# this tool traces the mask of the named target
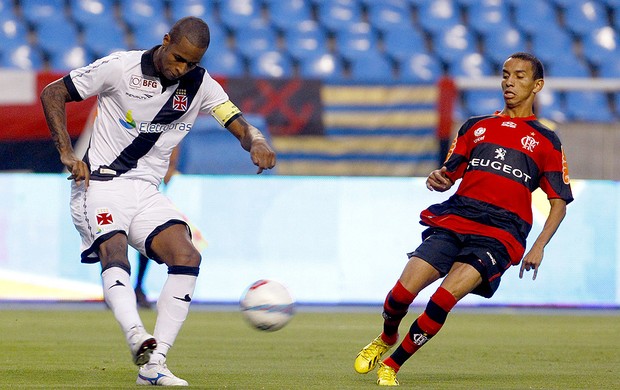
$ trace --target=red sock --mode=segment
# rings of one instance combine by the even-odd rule
[[[416,296],[410,292],[404,287],[400,281],[397,281],[393,289],[387,294],[384,304],[383,318],[384,316],[384,328],[381,337],[383,341],[391,345],[396,343],[398,340],[398,328],[403,318],[407,313],[409,307]]]

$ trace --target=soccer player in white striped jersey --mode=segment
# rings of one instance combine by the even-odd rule
[[[167,169],[172,150],[190,130],[199,113],[208,113],[235,136],[258,168],[257,173],[275,167],[276,155],[260,131],[247,122],[220,85],[199,64],[210,42],[208,25],[199,18],[187,17],[177,21],[159,45],[149,50],[116,52],[78,69],[45,87],[40,97],[48,125],[62,162],[70,172],[72,181],[71,210],[73,221],[82,238],[81,255],[83,263],[101,263],[104,297],[124,333],[135,363],[140,366],[137,383],[145,385],[187,385],[186,381],[173,375],[166,366],[166,355],[173,344],[188,314],[202,257],[192,243],[190,229],[180,213],[158,189]],[[158,313],[153,336],[145,330],[137,309],[135,293],[130,282],[130,265],[128,259],[128,245],[168,267],[168,276],[157,302]],[[74,153],[66,126],[65,103],[84,99],[97,95],[98,110],[88,150],[82,160]]]

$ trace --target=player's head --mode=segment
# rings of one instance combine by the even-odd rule
[[[534,56],[528,53],[519,52],[513,54],[504,62],[502,72],[502,90],[504,94],[504,100],[507,108],[512,109],[519,107],[523,107],[526,111],[531,111],[534,103],[535,94],[539,92],[544,86],[544,70],[541,62]]]
[[[155,64],[157,69],[166,79],[175,80],[181,77],[196,67],[201,60],[209,45],[210,41],[210,34],[208,26],[203,20],[195,17],[185,17],[176,22],[171,29],[169,33],[164,36],[161,47],[157,51],[154,57]]]

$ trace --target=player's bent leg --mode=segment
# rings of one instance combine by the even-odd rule
[[[135,293],[130,282],[130,268],[127,256],[127,237],[122,233],[117,233],[101,244],[98,249],[98,253],[102,267],[102,283],[104,299],[111,310],[125,335],[134,363],[138,365],[145,364],[149,359],[151,354],[157,345],[155,338],[146,332],[137,309]]]

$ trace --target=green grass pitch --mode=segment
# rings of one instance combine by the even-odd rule
[[[471,310],[456,307],[442,331],[403,366],[398,376],[403,389],[620,389],[620,317],[618,313],[549,311]],[[240,313],[234,310],[202,310],[198,308],[192,311],[168,359],[169,369],[198,389],[376,389],[376,374],[358,375],[351,366],[358,351],[379,333],[381,324],[380,309],[359,311],[331,309],[326,311],[301,310],[283,330],[271,333],[253,330],[243,320]],[[103,308],[85,310],[24,310],[12,309],[0,311],[0,388],[68,389],[72,388],[115,389],[144,388],[135,384],[137,369],[133,365],[119,328],[111,313]],[[142,311],[145,324],[151,331],[156,317],[154,311]],[[405,331],[421,308],[415,308],[405,319],[401,331]]]

